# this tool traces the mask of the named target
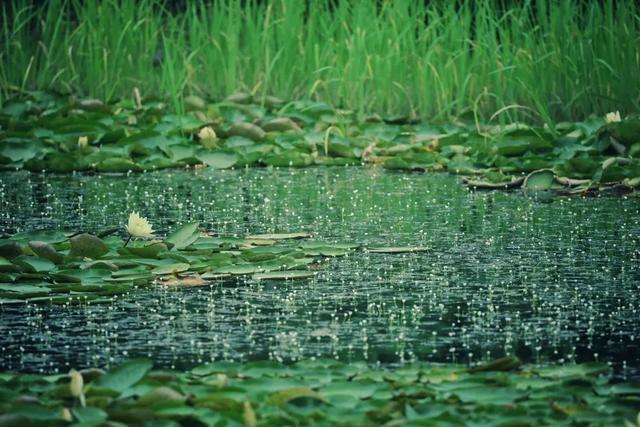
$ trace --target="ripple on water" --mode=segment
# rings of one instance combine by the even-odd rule
[[[129,212],[136,209],[149,218],[160,235],[181,222],[200,221],[203,227],[224,235],[295,231],[311,232],[319,241],[359,243],[372,246],[418,245],[431,247],[429,252],[391,255],[356,252],[345,258],[329,259],[316,278],[297,282],[261,283],[242,278],[184,290],[156,288],[135,290],[106,305],[64,306],[25,305],[0,308],[1,370],[66,371],[69,366],[108,365],[127,357],[150,356],[163,366],[185,367],[217,359],[268,359],[288,361],[312,356],[396,363],[413,360],[472,362],[513,353],[531,362],[603,360],[637,373],[640,355],[636,350],[640,328],[639,199],[621,197],[536,199],[518,192],[467,192],[452,176],[441,174],[397,174],[374,169],[316,168],[299,170],[178,171],[121,176],[60,176],[5,172],[0,179],[0,232],[8,233],[37,228],[97,230],[125,222]]]

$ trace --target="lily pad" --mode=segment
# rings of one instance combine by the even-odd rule
[[[132,160],[124,158],[109,158],[100,162],[96,165],[96,169],[101,172],[112,172],[125,173],[130,171],[134,172],[143,170],[141,166],[133,162]]]
[[[62,263],[64,257],[53,248],[52,246],[45,242],[41,241],[29,241],[29,246],[33,251],[36,255],[49,260],[56,264]]]
[[[18,243],[11,241],[4,241],[0,243],[0,257],[8,259],[12,259],[17,257],[23,254],[22,248]]]
[[[315,276],[315,273],[311,271],[299,270],[290,270],[286,271],[279,271],[267,272],[255,274],[252,277],[253,280],[290,280],[308,278]]]
[[[548,190],[552,188],[554,184],[555,180],[555,173],[547,168],[542,170],[535,171],[527,175],[522,185],[523,187],[529,190]]]
[[[533,372],[544,378],[557,379],[564,379],[597,375],[605,373],[611,369],[604,363],[591,362],[593,363],[588,363],[576,365],[562,365],[551,367],[544,367],[533,369]]]
[[[93,384],[94,386],[109,389],[120,393],[132,386],[142,379],[152,367],[152,362],[147,359],[132,359],[110,370],[106,373],[98,378]]]
[[[24,256],[24,255],[14,259],[13,263],[22,267],[28,272],[37,273],[50,272],[56,270],[56,265],[51,261],[47,259],[35,256]]]
[[[137,256],[147,258],[157,258],[158,254],[163,251],[166,251],[168,248],[166,244],[161,242],[156,242],[144,246],[136,247],[130,247],[126,248],[129,252]]]
[[[420,246],[408,246],[406,247],[374,247],[365,249],[367,252],[376,253],[399,254],[397,253],[401,253],[424,252],[428,251],[432,248]]]
[[[192,222],[184,225],[175,230],[166,237],[165,243],[169,244],[172,248],[178,249],[182,249],[188,246],[197,240],[199,236],[198,230],[199,224],[198,222]]]
[[[276,240],[299,239],[304,239],[312,237],[312,235],[308,233],[304,232],[294,232],[292,233],[275,233],[257,234],[246,236],[246,239],[255,239]]]
[[[13,297],[17,297],[24,298],[49,294],[51,291],[50,287],[36,285],[20,284],[0,284],[0,294],[14,294]]]
[[[189,270],[190,265],[186,263],[176,263],[157,267],[150,271],[154,274],[159,275],[175,274]]]
[[[240,123],[235,123],[228,129],[227,134],[230,136],[239,136],[243,137],[248,138],[255,141],[260,141],[264,139],[266,135],[265,131],[259,127],[250,123],[242,122],[238,122]]]
[[[101,424],[108,419],[108,414],[104,411],[98,408],[94,407],[80,407],[72,410],[74,417],[81,425],[86,426],[96,426]]]
[[[269,403],[279,406],[283,406],[303,399],[311,399],[323,403],[327,403],[326,398],[319,393],[307,387],[292,387],[277,392],[271,395],[268,400]]]
[[[70,252],[70,256],[93,258],[97,258],[107,253],[109,249],[105,243],[99,238],[93,235],[84,233],[75,236],[70,239],[70,243],[71,247]]]
[[[217,152],[203,151],[198,152],[197,157],[201,162],[206,164],[210,167],[217,169],[225,169],[229,168],[233,166],[237,163],[239,159],[237,155],[232,153]]]

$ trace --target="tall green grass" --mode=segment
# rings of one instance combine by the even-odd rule
[[[632,0],[605,1],[531,0],[504,7],[497,1],[432,1],[428,5],[412,0],[275,1],[228,0],[189,2],[184,12],[170,13],[160,0],[47,1],[46,6],[34,9],[27,0],[15,0],[2,6],[0,45],[0,101],[33,89],[55,90],[110,100],[130,96],[135,86],[144,94],[167,97],[177,109],[183,96],[192,94],[220,98],[242,89],[259,97],[272,94],[287,99],[312,99],[349,109],[441,119],[468,114],[485,121],[526,119],[541,122],[575,119],[616,109],[626,113],[640,110],[640,7]]]

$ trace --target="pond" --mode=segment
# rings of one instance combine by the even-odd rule
[[[160,366],[184,368],[219,359],[239,361],[269,359],[288,362],[306,358],[330,358],[396,364],[414,360],[469,363],[513,354],[530,363],[606,361],[625,377],[640,373],[640,352],[636,351],[640,326],[640,200],[636,197],[556,198],[520,192],[475,192],[465,189],[453,175],[396,173],[374,168],[337,168],[285,169],[196,170],[120,175],[66,175],[5,173],[0,176],[0,233],[47,228],[93,231],[124,224],[131,210],[139,211],[151,221],[160,236],[182,222],[199,221],[202,228],[220,235],[305,231],[321,241],[355,243],[367,246],[427,246],[427,252],[388,254],[360,252],[324,260],[315,277],[296,281],[260,282],[244,277],[210,282],[209,286],[177,289],[158,286],[130,291],[107,304],[61,305],[21,304],[0,307],[0,369],[39,372],[67,372],[70,366],[109,366],[130,357],[149,356]]]

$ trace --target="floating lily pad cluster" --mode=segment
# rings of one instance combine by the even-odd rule
[[[640,398],[640,385],[628,383],[611,384],[606,378],[607,366],[602,364],[518,368],[520,362],[514,358],[505,358],[471,369],[456,365],[413,364],[389,370],[360,363],[347,364],[327,360],[303,361],[290,366],[268,362],[233,363],[222,362],[199,366],[189,371],[153,370],[151,360],[132,359],[105,372],[99,369],[81,370],[83,389],[71,384],[68,375],[0,374],[0,424],[8,426],[39,425],[53,426],[74,424],[86,426],[101,425],[106,422],[113,426],[136,425],[197,426],[242,425],[249,427],[293,425],[336,426],[447,426],[470,425],[498,426],[583,425],[598,426],[635,425]],[[85,407],[80,405],[79,393],[84,397]]]
[[[457,121],[442,125],[434,125],[403,117],[364,116],[317,102],[285,102],[274,97],[258,98],[241,92],[215,104],[191,95],[185,99],[187,113],[180,115],[170,114],[163,102],[150,99],[144,101],[138,97],[108,105],[93,99],[66,99],[35,91],[28,99],[6,102],[0,111],[0,168],[8,170],[21,169],[58,172],[83,171],[115,172],[142,171],[191,166],[222,168],[253,166],[299,167],[315,165],[341,165],[376,164],[394,170],[445,171],[471,176],[467,181],[470,186],[488,188],[518,187],[578,192],[609,188],[632,190],[640,185],[640,117],[629,117],[620,121],[607,121],[603,118],[593,117],[578,123],[558,123],[553,129],[515,123],[504,126],[491,126],[469,121]]]
[[[262,234],[241,237],[214,237],[200,231],[198,223],[188,223],[176,229],[162,240],[148,242],[138,241],[126,246],[122,239],[113,235],[118,229],[111,229],[99,234],[79,233],[70,234],[60,231],[40,231],[19,233],[0,241],[0,304],[31,302],[71,303],[88,301],[97,302],[108,302],[111,295],[126,293],[134,288],[158,284],[170,286],[201,286],[217,280],[248,274],[254,280],[288,280],[314,277],[320,258],[342,256],[359,248],[358,244],[317,242],[309,239],[310,235],[306,233]],[[397,253],[423,251],[424,247],[361,248],[374,253]]]

